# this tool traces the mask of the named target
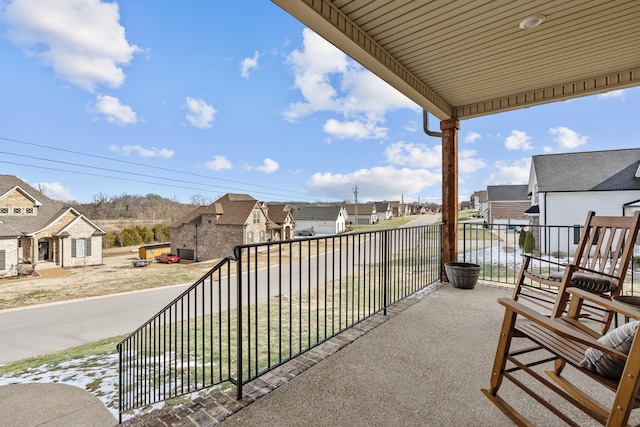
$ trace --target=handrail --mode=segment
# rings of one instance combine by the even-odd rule
[[[238,245],[234,249],[234,255],[224,259],[118,345],[120,373],[119,398],[120,419],[128,411],[227,382],[235,384],[240,399],[243,385],[377,313],[386,313],[386,307],[439,280],[442,261],[442,224],[432,225],[313,237],[257,244]]]

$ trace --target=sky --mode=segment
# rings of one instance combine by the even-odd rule
[[[441,140],[423,134],[421,108],[358,64],[270,1],[194,0],[180,3],[151,1],[107,2],[96,0],[0,0],[0,174],[16,175],[53,199],[86,203],[105,196],[156,194],[188,204],[195,200],[213,201],[226,193],[246,193],[265,201],[354,201],[356,187],[359,202],[389,200],[441,202]],[[640,87],[461,121],[459,136],[459,201],[468,200],[473,193],[490,185],[527,184],[532,155],[630,148],[638,147]],[[432,117],[430,129],[439,130],[438,121]]]

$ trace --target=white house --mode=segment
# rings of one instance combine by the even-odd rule
[[[538,225],[574,226],[576,231],[584,222],[588,211],[594,211],[598,215],[629,216],[640,209],[640,148],[542,155],[533,156],[532,160],[528,187],[528,191],[531,196],[531,224]],[[540,237],[539,247],[542,251],[567,250],[571,253],[573,247],[565,248],[552,247],[558,239],[554,236],[547,235],[543,233]],[[574,233],[576,238],[573,244],[577,243],[578,233]]]
[[[391,204],[388,202],[375,202],[375,208],[377,216],[377,220],[378,222],[387,220],[392,218],[393,214],[393,210]]]
[[[293,214],[296,229],[311,229],[319,234],[336,234],[344,232],[346,228],[347,213],[344,207],[339,205],[313,205],[311,206],[303,206],[295,210]]]

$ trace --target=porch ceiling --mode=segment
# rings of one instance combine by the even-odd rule
[[[640,85],[640,2],[633,0],[538,0],[532,1],[492,0],[271,0],[441,120],[449,118],[464,119],[561,100]],[[531,15],[545,15],[545,21],[536,28],[525,30],[519,28],[520,22]]]

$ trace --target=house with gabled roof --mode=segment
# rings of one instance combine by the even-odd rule
[[[393,208],[389,202],[374,202],[375,206],[377,218],[378,221],[384,221],[392,218],[393,214]]]
[[[293,215],[291,212],[291,207],[286,204],[273,204],[264,204],[263,206],[266,210],[270,222],[268,226],[270,233],[270,238],[272,241],[276,241],[292,239],[295,226]]]
[[[65,207],[62,203],[53,200],[15,176],[9,175],[0,175],[0,277],[7,277],[19,275],[20,265],[30,265],[32,270],[36,270],[38,265],[42,267],[48,266],[69,267],[103,264],[102,238],[106,233],[92,221],[72,207]]]
[[[378,220],[376,208],[375,203],[361,203],[357,204],[344,202],[343,205],[345,207],[347,214],[347,223],[349,224],[370,225],[375,224]]]
[[[640,148],[541,155],[533,156],[531,165],[528,189],[531,196],[531,206],[539,212],[534,217],[538,225],[568,225],[583,224],[588,211],[594,211],[599,215],[632,215],[638,208],[636,203],[640,196]]]
[[[527,190],[527,185],[493,185],[487,187],[488,222],[492,224],[521,225],[529,225],[529,219],[525,213],[530,206],[530,202]]]
[[[200,206],[169,225],[171,236],[171,251],[186,260],[205,260],[222,258],[233,254],[233,249],[236,245],[267,242],[270,238],[269,227],[270,222],[263,204],[249,195],[228,193],[218,199],[208,206]]]
[[[312,230],[318,234],[336,234],[344,232],[346,228],[347,213],[345,207],[338,205],[310,205],[308,206],[301,206],[294,211],[293,215],[297,229]]]

